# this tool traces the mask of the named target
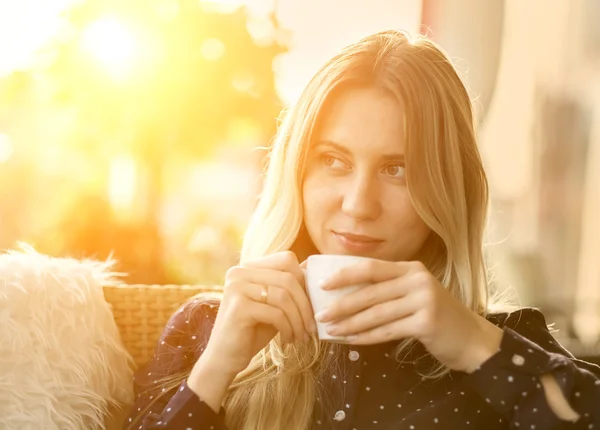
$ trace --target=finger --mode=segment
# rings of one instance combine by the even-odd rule
[[[386,281],[362,287],[355,291],[344,296],[332,304],[324,312],[320,313],[318,318],[320,322],[338,321],[347,318],[364,310],[389,301],[405,296],[411,291],[411,287],[410,282],[406,279],[401,277],[391,279]]]
[[[267,286],[267,293],[266,304],[280,308],[284,311],[292,327],[295,339],[302,341],[307,339],[308,336],[300,313],[290,293],[287,289],[274,286]],[[252,288],[253,299],[259,302],[264,300],[262,296],[263,284],[258,289]]]
[[[338,336],[346,336],[369,331],[407,317],[413,314],[419,310],[421,301],[413,295],[409,295],[404,297],[379,304],[351,316],[342,320],[337,320],[332,324],[328,325],[326,330],[329,334]]]
[[[415,337],[415,331],[414,327],[418,325],[418,315],[413,314],[406,317],[372,329],[358,333],[356,333],[346,337],[346,341],[354,345],[364,345],[377,344],[411,337]]]
[[[284,289],[288,292],[294,303],[296,308],[294,314],[300,319],[305,331],[316,333],[316,325],[314,321],[313,311],[307,293],[292,274],[288,272],[269,269],[241,268],[235,268],[228,271],[228,276],[232,279],[237,279],[256,284],[273,286]],[[274,294],[280,294],[278,291],[274,290]],[[261,301],[259,296],[258,301]]]
[[[289,272],[293,274],[301,285],[304,286],[304,275],[301,269],[300,269],[298,260],[295,254],[290,251],[285,251],[281,252],[275,253],[259,259],[246,261],[242,265],[242,267],[261,269],[268,269]]]
[[[342,268],[336,272],[322,283],[321,288],[325,290],[329,290],[354,285],[379,283],[406,274],[412,267],[412,263],[408,262],[393,262],[373,259],[369,259]]]
[[[301,264],[300,262],[300,268],[305,269],[307,269],[308,259],[304,260]]]
[[[297,257],[293,252],[288,250],[269,255],[262,258],[245,262],[242,266],[248,268],[267,269],[288,272],[294,275],[306,296],[305,279],[305,273],[300,266]],[[307,330],[316,333],[316,325],[314,322],[312,307],[307,299],[308,306],[299,304],[305,323]],[[295,299],[301,299],[294,294]]]
[[[273,286],[268,286],[269,293],[266,300],[268,304],[273,303],[277,306],[285,310],[286,314],[291,322],[294,333],[296,339],[302,341],[308,340],[308,330],[304,322],[301,314],[291,294],[287,289]]]
[[[248,307],[249,314],[251,321],[257,324],[261,323],[271,326],[280,333],[282,342],[285,343],[291,343],[294,339],[294,331],[285,312],[280,308],[250,300]]]
[[[269,300],[269,294],[270,290],[276,290],[280,288],[274,287],[268,288],[267,295],[267,303],[263,303],[262,293],[263,285],[250,283],[243,281],[232,281],[226,284],[226,289],[225,294],[229,294],[232,290],[235,295],[240,296],[244,301],[243,309],[249,309],[257,310],[255,304],[261,305],[261,309],[265,310],[264,306],[277,310],[276,314],[282,320],[279,324],[283,324],[285,327],[275,324],[271,325],[278,330],[285,328],[284,332],[282,333],[283,339],[293,341],[295,337],[295,332],[294,327],[293,318],[290,314],[290,308],[289,304],[285,304],[280,303],[275,300]],[[253,321],[263,321],[255,315],[251,314],[250,316]],[[304,333],[301,329],[299,333]]]
[[[305,340],[306,328],[299,310],[291,294],[286,287],[278,287],[278,282],[281,283],[279,278],[284,277],[295,282],[291,274],[283,272],[253,269],[241,269],[245,274],[244,278],[231,280],[228,288],[235,288],[247,297],[256,302],[263,303],[264,299],[262,295],[263,289],[266,288],[267,292],[266,304],[277,307],[284,311],[294,331],[294,336],[299,340]]]

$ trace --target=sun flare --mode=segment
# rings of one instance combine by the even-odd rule
[[[92,56],[114,79],[122,79],[127,78],[130,74],[134,65],[136,57],[139,53],[139,47],[136,39],[134,35],[122,22],[115,18],[111,17],[105,17],[92,22],[85,30],[82,38],[81,45],[84,51]]]

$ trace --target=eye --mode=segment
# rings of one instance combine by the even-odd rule
[[[385,173],[394,178],[403,178],[405,174],[405,168],[403,165],[397,164],[393,164],[386,166],[384,169]]]
[[[336,161],[334,157],[329,156],[325,156],[324,159],[324,164],[328,166],[329,167],[333,166],[333,165],[335,162]]]
[[[321,158],[324,164],[328,167],[330,167],[334,169],[346,169],[348,168],[347,164],[338,158],[330,154],[323,154]]]

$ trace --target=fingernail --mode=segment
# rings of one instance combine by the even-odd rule
[[[325,322],[329,315],[327,310],[324,310],[314,315],[315,319],[320,322]]]
[[[354,341],[359,337],[356,335],[349,335],[351,336],[346,336],[345,339],[346,341],[350,342]]]
[[[338,334],[339,328],[340,327],[334,324],[331,324],[326,327],[327,334],[334,335]]]
[[[318,283],[318,287],[321,289],[326,290],[328,289],[327,280],[328,279],[320,279]]]

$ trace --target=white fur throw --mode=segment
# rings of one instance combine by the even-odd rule
[[[60,430],[103,429],[107,411],[116,404],[126,404],[132,402],[132,360],[121,343],[109,304],[104,299],[102,286],[115,283],[115,274],[110,271],[113,263],[50,257],[39,254],[26,245],[21,252],[10,251],[0,255],[0,429],[23,430],[33,429]]]

